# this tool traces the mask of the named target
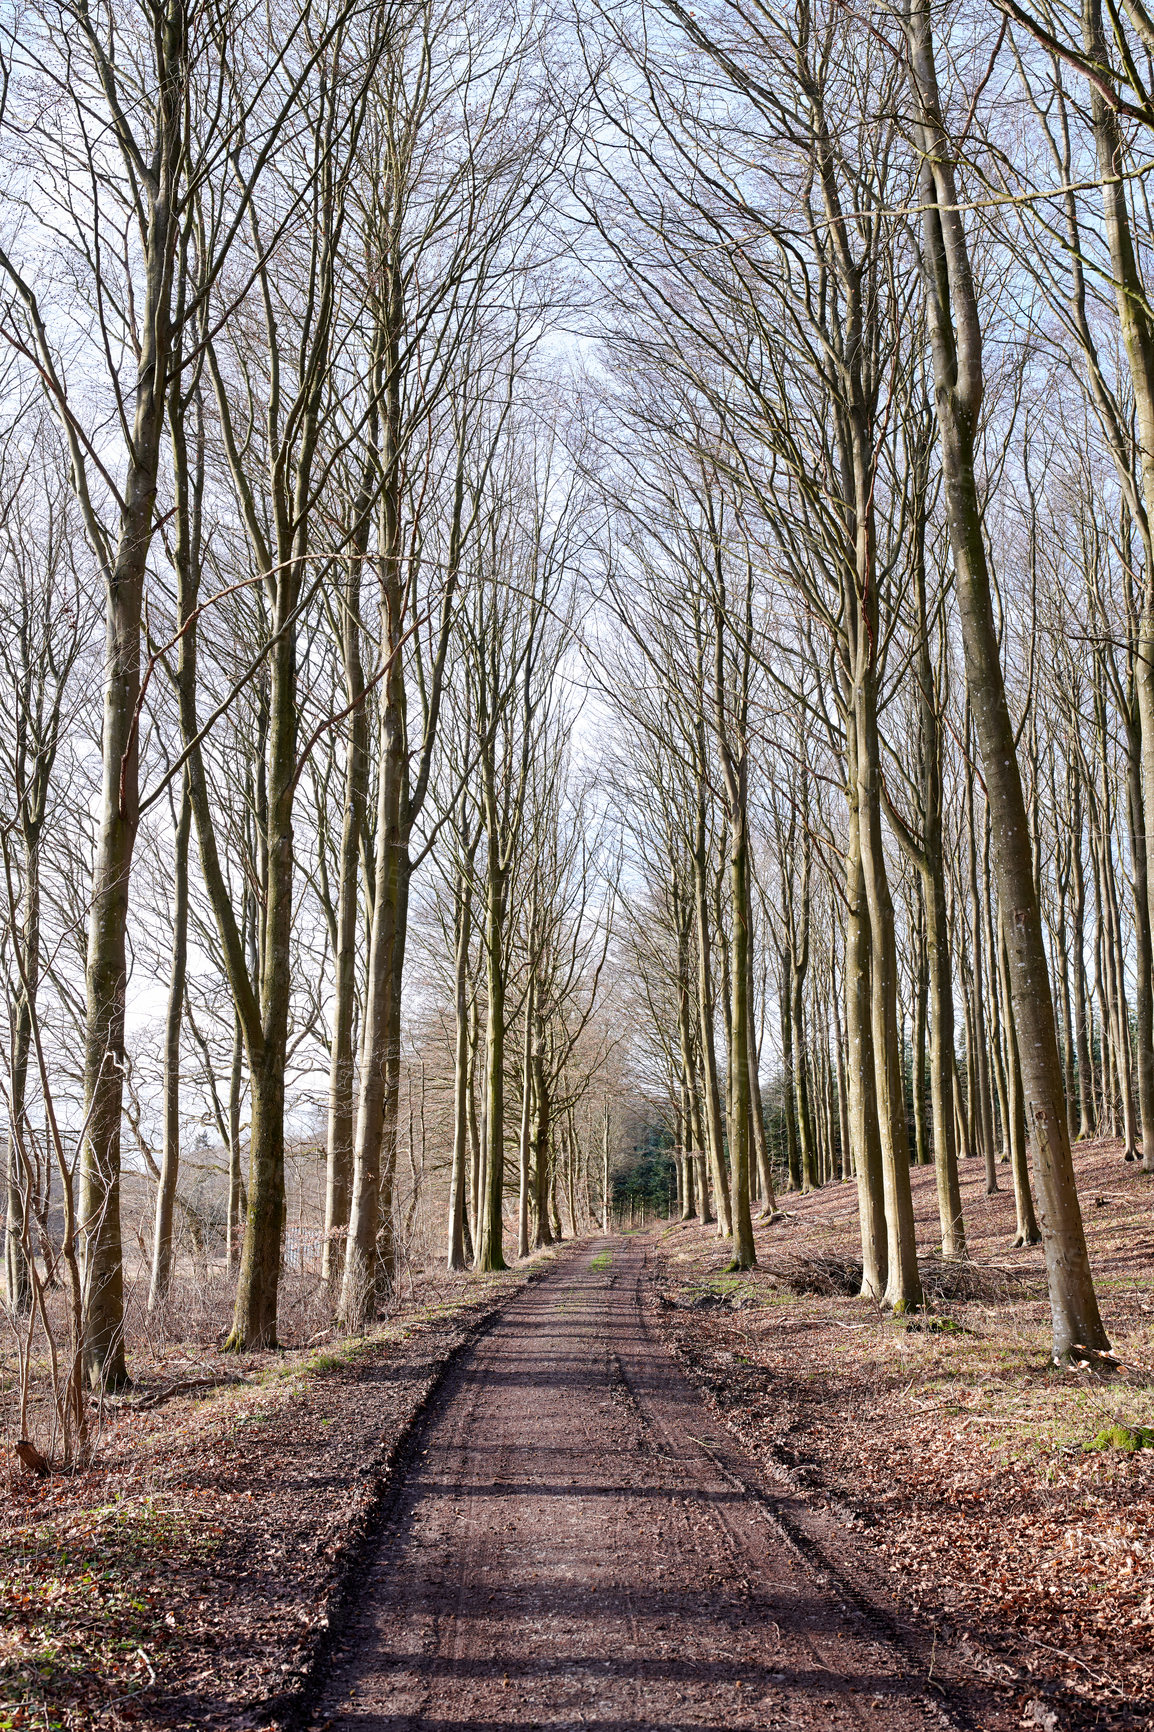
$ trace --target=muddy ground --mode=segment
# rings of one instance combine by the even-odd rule
[[[193,1363],[175,1358],[133,1364],[138,1384],[125,1402],[105,1408],[94,1463],[86,1472],[40,1480],[22,1475],[10,1458],[0,1485],[0,1731],[70,1732],[74,1729],[277,1726],[299,1697],[362,1536],[372,1528],[397,1448],[450,1360],[494,1318],[495,1307],[548,1268],[548,1256],[507,1276],[432,1278],[373,1336],[308,1352],[255,1355],[239,1361],[204,1344]],[[181,1394],[181,1380],[201,1385]]]
[[[856,1578],[888,1590],[904,1618],[998,1689],[1028,1726],[1134,1727],[1154,1724],[1154,1449],[1126,1449],[1154,1416],[1154,1177],[1124,1163],[1117,1143],[1094,1143],[1074,1150],[1093,1268],[1111,1341],[1132,1370],[1109,1383],[1048,1364],[1049,1309],[1040,1249],[1013,1251],[1014,1209],[1007,1169],[999,1169],[1002,1191],[988,1198],[978,1162],[963,1163],[963,1201],[970,1248],[984,1292],[971,1299],[931,1298],[929,1313],[906,1322],[884,1318],[868,1301],[835,1292],[797,1293],[796,1285],[821,1284],[859,1252],[854,1187],[833,1185],[807,1198],[783,1197],[784,1220],[756,1226],[760,1268],[747,1277],[725,1274],[726,1253],[707,1228],[676,1227],[661,1237],[652,1284],[667,1339],[768,1478],[800,1488],[838,1515]],[[938,1233],[933,1170],[914,1169],[919,1248],[930,1254]],[[950,1284],[950,1274],[926,1255],[927,1284]]]
[[[240,1384],[172,1393],[173,1367],[152,1366],[126,1405],[106,1414],[97,1462],[85,1475],[0,1481],[0,1728],[224,1727],[591,1726],[602,1728],[943,1723],[985,1728],[1154,1726],[1154,1450],[1118,1447],[1154,1420],[1154,1183],[1105,1144],[1076,1151],[1096,1277],[1115,1344],[1132,1371],[1108,1385],[1051,1366],[1040,1252],[1012,1252],[1012,1194],[985,1198],[982,1174],[967,1163],[962,1183],[977,1284],[969,1297],[943,1297],[949,1279],[926,1257],[938,1293],[925,1316],[895,1322],[836,1286],[857,1249],[853,1187],[785,1200],[782,1220],[757,1226],[760,1268],[746,1277],[725,1273],[729,1253],[706,1228],[674,1225],[604,1246],[567,1248],[539,1287],[520,1274],[488,1280],[438,1278],[372,1339],[240,1364],[200,1354],[198,1368]],[[928,1254],[936,1234],[932,1173],[913,1174],[920,1243]]]
[[[451,1371],[416,1436],[379,1542],[368,1559],[329,1666],[319,1679],[308,1725],[316,1732],[476,1732],[496,1726],[638,1732],[643,1728],[838,1728],[880,1724],[895,1732],[945,1725],[1000,1725],[988,1690],[935,1690],[923,1660],[885,1616],[836,1578],[798,1523],[819,1529],[819,1542],[835,1524],[827,1511],[810,1522],[804,1493],[758,1486],[749,1457],[683,1376],[644,1302],[649,1243],[617,1239],[570,1258],[505,1308],[499,1323]]]

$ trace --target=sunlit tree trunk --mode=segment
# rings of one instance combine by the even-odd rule
[[[181,779],[181,793],[174,847],[173,872],[173,932],[168,1002],[165,1029],[162,1150],[156,1200],[148,1308],[151,1313],[159,1307],[166,1295],[171,1281],[173,1246],[173,1218],[179,1174],[180,1151],[181,1035],[187,971],[189,870],[189,849],[192,813],[187,773]]]
[[[910,81],[921,141],[924,267],[933,350],[940,451],[969,691],[993,823],[999,898],[1005,924],[1014,1011],[1038,1182],[1038,1198],[1049,1285],[1055,1358],[1065,1359],[1078,1350],[1105,1351],[1109,1346],[1093,1286],[1070,1151],[1052,997],[1013,727],[1006,699],[992,605],[973,455],[982,394],[981,327],[949,144],[940,108],[928,0],[913,0],[907,13]]]

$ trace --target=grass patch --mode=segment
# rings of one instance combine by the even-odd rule
[[[608,1270],[612,1263],[612,1253],[609,1249],[596,1254],[591,1258],[590,1267],[592,1271],[601,1272]]]

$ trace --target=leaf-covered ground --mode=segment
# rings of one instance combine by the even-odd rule
[[[838,1293],[796,1293],[797,1285],[822,1284],[857,1252],[856,1201],[851,1184],[782,1200],[785,1219],[757,1227],[759,1269],[744,1277],[724,1273],[728,1257],[709,1229],[681,1226],[664,1235],[657,1273],[665,1328],[749,1446],[833,1503],[854,1543],[869,1550],[906,1613],[928,1628],[941,1653],[1003,1680],[1028,1725],[1135,1727],[1154,1722],[1154,1433],[1154,1313],[1154,1177],[1123,1163],[1117,1143],[1094,1143],[1075,1150],[1095,1277],[1114,1348],[1131,1370],[1106,1383],[1048,1363],[1049,1317],[1040,1250],[1013,1251],[1014,1211],[1007,1169],[998,1169],[1004,1190],[987,1199],[978,1162],[963,1164],[966,1229],[986,1296],[934,1302],[927,1316],[888,1321],[866,1300]],[[919,1244],[930,1270],[937,1215],[932,1169],[913,1173]]]
[[[894,1321],[835,1285],[858,1249],[854,1187],[783,1199],[784,1219],[757,1227],[760,1265],[749,1277],[724,1273],[730,1253],[700,1226],[673,1227],[660,1238],[657,1277],[661,1316],[680,1353],[755,1454],[836,1514],[852,1578],[893,1596],[930,1638],[930,1667],[982,1673],[1003,1692],[1014,1724],[1128,1728],[1154,1724],[1154,1473],[1154,1249],[1154,1178],[1122,1163],[1117,1144],[1090,1144],[1075,1152],[1095,1273],[1116,1351],[1133,1369],[1108,1384],[1048,1364],[1048,1316],[1040,1251],[1012,1251],[1013,1207],[1009,1186],[989,1199],[976,1163],[964,1167],[965,1214],[980,1292],[934,1303],[926,1316]],[[378,1499],[392,1452],[451,1352],[525,1272],[510,1277],[429,1282],[411,1307],[368,1340],[238,1363],[199,1351],[195,1373],[244,1381],[166,1397],[180,1364],[147,1364],[127,1405],[105,1412],[95,1466],[74,1476],[0,1478],[0,1730],[277,1725],[323,1634],[343,1570]],[[937,1224],[932,1172],[913,1174],[919,1240],[929,1272]]]
[[[313,1352],[222,1360],[207,1348],[198,1356],[197,1375],[231,1380],[219,1387],[163,1397],[182,1372],[177,1362],[154,1361],[144,1369],[128,1402],[105,1410],[95,1461],[86,1472],[38,1480],[11,1466],[0,1480],[0,1731],[72,1732],[84,1728],[276,1725],[325,1630],[347,1563],[376,1507],[394,1450],[450,1356],[500,1300],[532,1274],[528,1268],[507,1276],[428,1281],[411,1306],[369,1337]]]

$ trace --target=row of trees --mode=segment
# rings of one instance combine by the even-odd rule
[[[975,5],[855,16],[843,6],[799,3],[770,14],[729,1],[691,10],[671,1],[663,30],[614,13],[615,82],[600,85],[597,161],[583,186],[610,330],[599,411],[612,457],[600,471],[610,524],[600,658],[622,727],[619,776],[646,896],[633,936],[680,1157],[683,1209],[716,1216],[740,1267],[752,1261],[751,1203],[775,1207],[761,1090],[763,1041],[781,1056],[788,1182],[806,1187],[851,1169],[858,1182],[865,1290],[899,1309],[921,1302],[909,1174],[913,1159],[935,1162],[943,1254],[965,1255],[958,1156],[983,1156],[991,1190],[1001,1149],[1011,1164],[1019,1243],[1044,1242],[1058,1355],[1106,1351],[1074,1183],[1071,1137],[1110,1132],[1153,1164],[1149,839],[1154,802],[1154,577],[1149,528],[1151,338],[1143,272],[1150,225],[1140,189],[1150,105],[1140,70],[1148,22],[1133,13]]]
[[[452,970],[456,1080],[450,1260],[503,1268],[507,1042],[523,1027],[518,1242],[550,1240],[555,1169],[575,1185],[574,1111],[608,1044],[591,1024],[610,911],[594,868],[605,848],[570,738],[578,708],[564,681],[582,533],[580,477],[564,456],[563,415],[541,355],[560,246],[547,218],[572,134],[572,93],[544,75],[549,24],[517,6],[331,4],[229,10],[177,0],[165,5],[50,6],[24,13],[4,41],[4,150],[12,187],[3,250],[9,410],[4,491],[6,952],[11,1019],[6,1274],[12,1312],[42,1309],[49,1277],[68,1277],[77,1385],[124,1383],[123,1138],[156,1179],[149,1306],[162,1304],[172,1278],[183,1128],[206,1115],[230,1154],[226,1257],[238,1273],[232,1347],[275,1345],[285,1206],[284,1147],[312,1096],[326,1099],[324,1274],[345,1327],[363,1326],[396,1277],[402,1006],[412,924],[443,922]],[[148,1076],[151,1029],[164,1032]]]
[[[5,443],[0,471],[5,680],[3,838],[10,1024],[6,1287],[15,1314],[43,1305],[49,1263],[68,1291],[77,1379],[125,1381],[122,1142],[156,1175],[150,1302],[171,1283],[183,1132],[205,1118],[228,1152],[227,1255],[238,1271],[232,1347],[276,1342],[286,1143],[311,1097],[325,1105],[324,1280],[345,1327],[362,1327],[398,1273],[396,1190],[405,1017],[440,1028],[453,1087],[446,1164],[449,1264],[501,1268],[512,1199],[519,1254],[555,1234],[554,1180],[570,1185],[570,1218],[604,1211],[622,1107],[591,1110],[590,1086],[633,1049],[635,1080],[666,1103],[685,1209],[715,1215],[740,1267],[753,1261],[753,1205],[773,1210],[776,1185],[856,1175],[866,1291],[898,1308],[920,1303],[910,1161],[934,1161],[944,1255],[965,1255],[958,1158],[1009,1154],[1020,1242],[1044,1241],[1058,1354],[1107,1350],[1082,1236],[1070,1136],[1110,1128],[1154,1162],[1150,845],[1154,832],[1154,340],[1146,298],[1144,16],[967,2],[938,17],[923,0],[863,19],[832,0],[798,0],[771,16],[735,0],[574,16],[508,0],[326,0],[265,8],[66,2],[28,9],[3,39]],[[776,1070],[786,1158],[775,1174],[765,1095]]]

